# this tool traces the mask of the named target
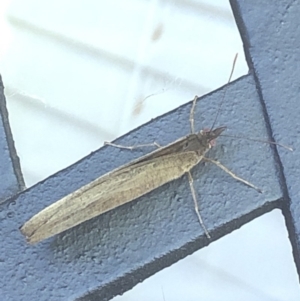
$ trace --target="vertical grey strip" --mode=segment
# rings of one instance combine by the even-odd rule
[[[300,172],[300,132],[299,128],[300,120],[300,36],[300,2],[288,0],[276,1],[269,0],[265,1],[255,0],[251,1],[241,0],[232,0],[231,3],[244,44],[248,63],[254,69],[257,86],[265,111],[268,116],[272,136],[277,140],[285,144],[290,145],[295,149],[293,153],[278,148],[277,162],[281,169],[281,179],[284,195],[282,206],[293,250],[295,262],[300,276],[300,194],[299,190]]]
[[[0,77],[0,173],[1,177],[0,186],[0,203],[24,189],[25,186],[21,170],[19,159],[17,155],[9,123],[8,112],[6,107],[6,103],[4,93],[4,89],[1,76]]]

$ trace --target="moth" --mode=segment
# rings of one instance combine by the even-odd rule
[[[196,133],[194,129],[194,111],[198,96],[196,96],[193,101],[191,109],[190,118],[191,134],[181,138],[166,146],[162,147],[156,144],[158,148],[152,152],[118,168],[109,172],[61,199],[39,212],[26,222],[20,229],[21,232],[26,238],[29,243],[33,244],[60,233],[99,215],[131,201],[169,182],[179,178],[185,174],[189,175],[188,176],[196,213],[200,223],[207,237],[210,238],[210,235],[204,224],[198,208],[198,204],[191,174],[191,169],[202,161],[208,161],[214,163],[237,180],[261,192],[260,189],[249,182],[237,176],[220,163],[216,161],[206,158],[205,155],[212,147],[216,138],[227,128],[225,127],[220,127]],[[111,143],[114,146],[118,146]]]
[[[20,228],[22,234],[26,237],[28,242],[33,244],[69,229],[83,222],[135,199],[161,186],[186,174],[188,174],[191,189],[198,218],[208,238],[211,238],[203,222],[197,206],[196,194],[193,185],[193,181],[190,172],[192,168],[202,161],[209,161],[216,164],[236,179],[253,188],[259,191],[259,189],[250,183],[238,177],[218,162],[205,158],[205,154],[212,148],[214,141],[227,127],[218,127],[218,128],[191,134],[176,141],[164,147],[160,147],[156,150],[129,163],[111,171],[47,207],[35,215]],[[195,97],[191,112],[192,117],[197,98]],[[193,118],[191,118],[191,127],[193,132]]]

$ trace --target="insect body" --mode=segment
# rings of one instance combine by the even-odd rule
[[[29,243],[35,243],[71,228],[81,223],[101,214],[133,200],[169,182],[179,178],[187,173],[195,206],[195,211],[202,227],[207,237],[210,238],[210,234],[206,228],[199,211],[195,190],[193,184],[193,180],[190,170],[201,161],[207,161],[215,164],[235,179],[261,192],[261,190],[249,182],[239,177],[220,163],[204,156],[213,145],[214,140],[225,130],[225,126],[213,129],[215,123],[220,112],[221,105],[224,100],[224,93],[223,97],[211,129],[207,131],[201,131],[195,134],[194,125],[194,112],[198,96],[195,97],[192,106],[190,116],[191,134],[185,137],[179,139],[165,147],[161,147],[154,143],[159,148],[151,153],[118,168],[102,176],[90,183],[82,187],[39,212],[35,215],[20,228],[21,232],[25,235]],[[237,57],[236,54],[228,82],[230,82]],[[123,147],[110,143],[110,145],[129,149],[133,149],[133,147]],[[279,144],[274,142],[267,142],[270,143]]]
[[[196,134],[191,134],[153,152],[112,171],[102,176],[49,206],[34,216],[22,226],[20,230],[26,237],[29,243],[35,243],[71,228],[83,222],[135,199],[149,192],[162,185],[178,178],[187,173],[204,158],[205,153],[212,147],[212,141],[218,137],[225,129],[225,127],[220,127],[213,130],[207,131],[202,131]],[[207,230],[204,231],[208,234]]]
[[[35,215],[20,228],[21,232],[25,235],[29,243],[35,243],[71,228],[81,223],[133,200],[171,181],[179,178],[185,174],[189,175],[188,176],[196,213],[200,223],[207,237],[210,238],[210,234],[206,228],[199,211],[196,195],[190,170],[201,161],[207,161],[215,164],[237,180],[261,192],[260,189],[247,181],[237,176],[220,163],[211,159],[206,158],[205,155],[209,149],[213,146],[213,142],[225,129],[225,127],[220,127],[206,131],[201,131],[195,134],[194,125],[194,111],[196,103],[198,97],[196,96],[193,102],[190,115],[191,134],[176,141],[164,147],[160,147],[156,150],[146,155],[116,169],[100,177],[70,194],[44,209]],[[236,60],[237,55],[234,60],[233,67],[229,79],[230,82]],[[214,125],[220,110],[220,104],[218,112],[213,124]],[[133,147],[121,147],[131,149]],[[224,100],[224,95],[221,104]]]

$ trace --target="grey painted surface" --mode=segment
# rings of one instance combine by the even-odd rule
[[[8,119],[8,111],[7,113],[5,98],[4,93],[4,89],[1,76],[0,77],[0,155],[0,171],[1,175],[0,186],[0,203],[6,199],[17,193],[24,188],[24,183],[19,163],[19,159],[14,146],[14,142],[12,137]]]
[[[299,196],[300,160],[299,120],[300,112],[299,100],[300,82],[300,50],[299,27],[300,3],[296,1],[259,1],[232,1],[238,21],[238,25],[242,33],[241,35],[246,46],[246,53],[249,64],[254,67],[263,100],[265,104],[270,123],[275,140],[293,146],[295,150],[292,154],[278,148],[281,163],[283,167],[282,182],[286,181],[285,188],[285,200],[283,207],[290,238],[299,275],[300,269],[299,251],[300,245],[300,209]]]
[[[43,208],[108,171],[121,165],[147,152],[141,150],[132,152],[108,147],[104,147],[66,169],[37,184],[14,198],[2,204],[0,212],[0,234],[2,246],[0,273],[5,276],[0,285],[2,300],[74,300],[82,297],[82,300],[106,300],[129,289],[139,282],[209,243],[197,221],[188,182],[186,177],[165,185],[143,197],[34,246],[27,245],[18,228],[29,218]],[[278,182],[272,150],[269,145],[221,137],[210,156],[219,160],[239,175],[247,179],[263,189],[264,193],[260,194],[236,181],[215,166],[209,165],[200,165],[193,170],[193,175],[203,218],[214,240],[239,227],[253,218],[278,206],[282,195]],[[228,134],[242,134],[247,137],[267,137],[267,132],[260,102],[252,75],[248,75],[226,87],[225,101],[217,125],[228,125]],[[190,103],[156,119],[119,139],[118,143],[129,145],[154,141],[164,145],[188,133]],[[223,93],[219,90],[203,98],[198,104],[195,117],[197,130],[211,126]]]

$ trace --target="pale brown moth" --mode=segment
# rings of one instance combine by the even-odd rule
[[[44,209],[35,215],[22,226],[20,230],[30,244],[36,243],[73,227],[101,214],[133,200],[169,182],[179,178],[185,174],[189,175],[188,176],[196,213],[200,223],[207,237],[210,238],[209,232],[206,228],[199,212],[193,181],[190,170],[201,161],[208,161],[214,163],[237,180],[261,192],[260,189],[247,181],[237,176],[220,163],[211,159],[205,158],[205,155],[213,145],[213,142],[227,127],[220,127],[206,131],[201,131],[195,134],[194,125],[194,110],[197,99],[195,96],[192,106],[190,116],[191,134],[176,141],[164,147],[154,143],[158,149],[114,170],[102,176],[49,206]],[[111,143],[110,145],[121,147]],[[131,149],[133,147],[122,147]]]
[[[218,128],[213,131],[190,135],[180,139],[165,147],[160,148],[149,154],[131,162],[104,175],[51,205],[35,215],[21,227],[21,231],[30,243],[35,243],[73,227],[85,221],[133,200],[143,195],[164,184],[180,177],[186,173],[203,159],[204,154],[210,149],[212,140],[218,137],[225,128]]]

